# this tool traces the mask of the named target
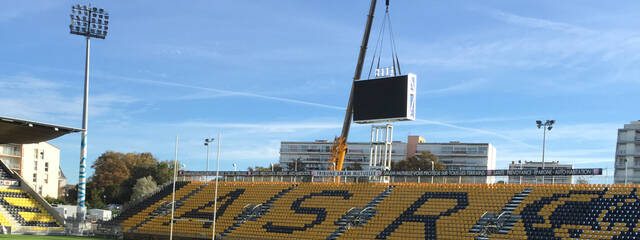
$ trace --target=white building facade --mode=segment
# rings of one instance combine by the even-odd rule
[[[433,154],[450,170],[494,170],[496,166],[496,149],[491,143],[464,143],[453,141],[448,143],[417,143],[416,148],[416,154],[420,154],[422,152],[429,152]],[[487,177],[462,177],[461,179],[457,177],[450,177],[446,182],[479,183],[493,183],[496,177],[490,176]]]
[[[313,142],[281,142],[280,157],[279,162],[284,169],[291,170],[296,170],[287,168],[287,164],[291,163],[295,165],[296,159],[299,164],[304,165],[307,170],[327,170],[329,167],[329,159],[331,156],[331,148],[333,143],[327,140],[317,140]],[[370,143],[360,142],[348,143],[348,148],[343,165],[343,169],[349,169],[360,168],[365,170],[369,169]],[[392,142],[392,161],[398,161],[403,160],[406,156],[406,144],[402,142]]]
[[[624,184],[626,179],[628,184],[635,183],[640,183],[640,120],[638,121],[634,121],[624,125],[624,127],[618,130],[615,160],[615,167],[614,180],[616,184]]]
[[[55,146],[46,142],[31,144],[0,144],[0,159],[10,168],[17,173],[21,175],[24,180],[37,192],[43,196],[57,198],[59,189],[60,164],[60,150]]]
[[[496,163],[496,150],[494,146],[489,143],[462,143],[458,142],[440,143],[426,143],[423,138],[418,136],[408,136],[408,143],[397,141],[392,142],[392,161],[397,162],[425,151],[431,152],[451,170],[491,170],[495,169]],[[328,161],[331,155],[331,151],[332,142],[325,140],[317,140],[313,142],[281,142],[280,157],[280,163],[286,170],[295,170],[293,169],[287,169],[287,164],[296,162],[296,159],[299,164],[304,164],[307,170],[328,170]],[[369,166],[370,143],[360,142],[348,143],[348,151],[345,157],[344,169],[353,169],[355,165],[360,165],[360,168],[367,170]],[[460,180],[457,176],[444,180],[450,182],[476,183],[493,183],[495,177],[463,177]]]

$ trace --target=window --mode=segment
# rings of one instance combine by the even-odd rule
[[[45,162],[45,170],[44,168],[45,172],[48,172],[49,165],[48,162]]]
[[[42,194],[42,186],[39,186],[39,191],[38,189],[39,194]]]
[[[49,175],[47,174],[45,174],[44,183],[47,184],[48,184]]]
[[[33,183],[36,183],[37,181],[37,175],[35,172],[33,175]]]
[[[38,149],[34,149],[34,159],[38,159]]]
[[[617,162],[619,166],[620,165],[624,165],[625,161],[625,159],[623,158],[619,158]]]
[[[36,160],[35,162],[34,160],[34,170],[37,171],[37,165],[38,165]]]
[[[41,159],[44,159],[44,151],[41,151],[40,153]]]

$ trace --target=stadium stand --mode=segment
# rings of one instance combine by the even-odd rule
[[[476,239],[615,239],[619,240],[640,239],[640,203],[637,193],[638,185],[585,185],[443,184],[309,183],[272,183],[220,182],[218,192],[216,219],[216,239]],[[174,239],[211,239],[212,232],[214,184],[199,182],[181,182],[176,194],[174,229]],[[150,197],[144,205],[123,214],[120,219],[125,239],[168,239],[171,220],[171,194],[166,192],[159,196]]]
[[[64,234],[64,221],[53,209],[49,204],[23,181],[21,177],[10,170],[0,160],[0,222],[1,226],[13,233],[36,234],[50,234],[57,235]]]

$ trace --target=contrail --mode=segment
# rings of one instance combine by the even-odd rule
[[[491,135],[499,137],[508,141],[523,145],[529,148],[537,148],[524,142],[520,140],[509,137],[505,135],[499,133],[486,130],[466,127],[456,125],[432,120],[416,119],[415,122],[421,122],[426,124],[430,124],[443,126],[451,128],[469,131],[487,135]]]
[[[244,96],[264,99],[282,102],[298,104],[318,107],[330,109],[341,110],[345,110],[345,108],[343,107],[317,103],[294,99],[264,95],[248,92],[235,91],[205,87],[183,84],[179,83],[145,79],[127,77],[109,76],[103,76],[107,78],[126,80],[142,83],[161,85],[177,87],[186,88],[209,91],[226,94],[227,95]]]
[[[190,85],[178,83],[146,79],[115,76],[107,76],[109,75],[103,77],[114,79],[118,79],[132,81],[142,83],[161,85],[168,86],[185,88],[209,91],[211,91],[228,95],[243,96],[265,99],[282,102],[298,104],[318,107],[337,110],[345,110],[345,108],[336,106],[311,102],[288,98],[277,97],[258,94],[253,93],[220,89]],[[512,142],[526,146],[530,148],[536,148],[519,140],[498,133],[480,129],[465,127],[433,120],[416,119],[415,122],[419,122],[423,123],[443,126],[451,128],[469,131],[487,135],[493,135]]]

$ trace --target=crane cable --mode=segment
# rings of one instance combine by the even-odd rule
[[[374,64],[376,65],[376,69],[380,69],[381,55],[382,57],[384,42],[385,34],[388,28],[390,43],[392,65],[394,69],[393,74],[394,76],[401,75],[401,72],[399,58],[397,53],[397,49],[393,32],[389,10],[389,0],[386,0],[386,5],[385,14],[376,42],[373,53],[371,62],[370,67],[367,78],[370,79]]]

